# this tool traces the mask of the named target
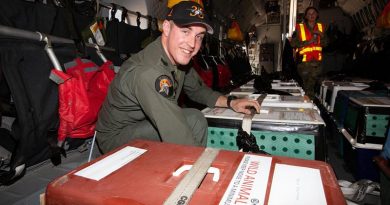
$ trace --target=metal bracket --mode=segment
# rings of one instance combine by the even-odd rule
[[[48,36],[42,33],[38,32],[36,32],[39,36],[40,37],[40,41],[46,42],[46,44],[45,48],[44,48],[48,55],[53,65],[56,70],[62,71],[62,68],[53,50],[51,42]]]
[[[97,54],[101,59],[104,63],[107,62],[107,59],[102,52],[100,48],[97,44],[93,44],[96,49]]]

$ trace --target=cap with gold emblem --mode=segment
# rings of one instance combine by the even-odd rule
[[[213,29],[208,19],[208,17],[203,7],[198,4],[198,3],[191,1],[182,1],[173,6],[172,8],[168,14],[166,18],[168,20],[173,20],[174,23],[180,26],[184,26],[194,24],[201,24],[205,26],[209,34],[213,34]]]

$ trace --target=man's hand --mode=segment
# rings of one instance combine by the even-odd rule
[[[251,114],[251,109],[255,109],[257,113],[260,113],[260,105],[257,100],[241,99],[233,99],[235,100],[231,100],[230,103],[231,109],[235,111],[236,112],[238,112],[246,114]],[[229,107],[227,104],[227,97],[222,95],[217,99],[217,101],[215,105],[217,107]]]
[[[239,99],[234,99],[236,100],[232,100],[230,104],[231,108],[236,112],[238,112],[246,114],[251,114],[251,108],[255,109],[256,111],[256,113],[260,113],[260,105],[257,100]]]

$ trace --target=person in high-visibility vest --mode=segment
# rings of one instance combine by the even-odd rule
[[[299,57],[297,60],[297,69],[298,73],[302,80],[304,89],[306,94],[307,95],[312,98],[314,97],[314,90],[315,82],[321,74],[322,70],[321,63],[322,65],[322,48],[327,45],[328,41],[325,32],[325,27],[323,23],[318,22],[319,14],[318,10],[314,7],[309,7],[305,10],[304,17],[304,21],[296,24],[296,29],[291,40],[291,46],[297,49],[297,53]]]

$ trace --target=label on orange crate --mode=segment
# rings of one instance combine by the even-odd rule
[[[75,173],[75,175],[91,179],[98,181],[115,171],[119,169],[128,163],[132,161],[147,151],[147,150],[129,146],[127,146],[122,149],[99,161]]]
[[[273,179],[269,198],[268,205],[293,204],[306,204],[325,205],[327,204],[322,182],[320,171],[319,169],[297,166],[282,164],[276,164],[275,169],[273,175]]]
[[[272,157],[268,157],[246,154],[242,159],[240,164],[237,169],[226,191],[219,204],[219,205],[242,204],[264,204],[265,197],[271,165]]]

